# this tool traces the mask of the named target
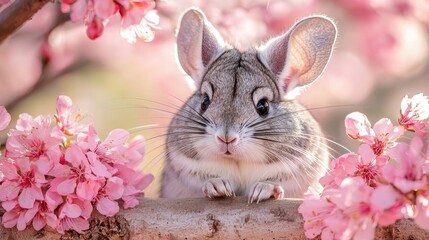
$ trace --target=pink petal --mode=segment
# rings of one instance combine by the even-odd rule
[[[49,159],[45,156],[41,156],[36,162],[35,160],[35,164],[36,166],[38,171],[43,174],[47,174],[51,169],[52,165]]]
[[[24,230],[26,228],[27,224],[25,220],[24,214],[25,213],[21,212],[18,218],[17,225],[17,229],[20,231]]]
[[[76,195],[83,199],[91,201],[96,194],[95,189],[98,189],[94,186],[97,184],[93,181],[88,181],[84,182],[79,182],[76,189]]]
[[[359,177],[347,178],[343,180],[340,187],[341,198],[337,200],[333,195],[332,200],[338,206],[342,209],[357,205],[361,202],[367,202],[373,189],[366,184],[362,178]],[[358,192],[360,194],[355,194]]]
[[[393,125],[390,119],[386,118],[382,118],[374,124],[373,129],[376,135],[384,135],[388,133],[393,129]]]
[[[89,125],[88,130],[87,140],[89,149],[92,151],[95,151],[97,147],[100,142],[99,138],[98,138],[97,134],[93,125]]]
[[[420,227],[426,230],[427,231],[429,231],[429,191],[427,194],[428,196],[423,196],[423,194],[421,194],[417,197],[416,202],[417,213],[414,219],[415,223]]]
[[[144,174],[144,175],[136,185],[136,188],[142,190],[144,189],[153,181],[154,177],[152,174]],[[142,172],[141,174],[143,174]]]
[[[82,211],[80,207],[78,205],[69,203],[65,203],[62,207],[60,213],[59,212],[59,217],[62,218],[65,216],[71,218],[76,218],[80,216],[81,216]]]
[[[78,22],[83,21],[88,13],[87,6],[87,1],[85,0],[77,0],[71,7],[71,12],[70,17],[73,22]]]
[[[36,186],[37,185],[33,185],[31,189],[31,191],[32,191],[35,198],[35,199],[40,201],[44,200],[44,198],[41,188]]]
[[[91,22],[89,24],[86,32],[88,37],[92,40],[93,40],[101,36],[104,30],[104,25],[101,19],[96,16],[95,16]]]
[[[69,176],[70,172],[70,168],[69,166],[58,163],[56,163],[53,168],[49,171],[48,175],[55,177],[57,177],[54,179],[62,178],[66,178]]]
[[[26,223],[32,222],[31,221],[35,216],[38,213],[39,209],[39,203],[37,202],[35,203],[33,208],[26,211],[24,216],[25,220]]]
[[[74,202],[76,204],[80,207],[82,211],[81,216],[85,219],[89,219],[93,210],[93,207],[91,201],[84,201],[76,199]]]
[[[5,212],[1,219],[3,226],[7,228],[11,228],[15,226],[16,226],[18,220],[19,214],[20,213],[17,209],[13,209],[15,210]]]
[[[355,234],[353,237],[354,240],[363,240],[374,239],[375,230],[376,224],[372,222],[373,221],[369,218],[366,218],[364,222],[361,224],[360,228]]]
[[[76,179],[72,178],[71,179],[67,179],[63,181],[63,182],[59,184],[55,190],[61,195],[65,196],[70,194],[74,192],[76,187]]]
[[[4,106],[0,106],[0,131],[4,130],[9,124],[11,119],[11,118],[10,114],[9,114]]]
[[[85,163],[87,160],[85,155],[80,147],[76,144],[72,144],[66,151],[65,153],[65,157],[66,161],[70,162],[74,167],[78,167],[81,163]]]
[[[0,166],[0,172],[3,173],[5,178],[10,180],[15,179],[16,179],[20,176],[17,173],[17,169],[15,165],[12,163],[6,160],[3,160]]]
[[[371,125],[369,121],[365,115],[359,112],[355,112],[348,114],[345,119],[345,123],[346,131],[349,136],[354,139],[359,139],[365,136],[366,136],[370,135],[370,131]]]
[[[119,213],[119,206],[117,202],[115,201],[113,201],[105,197],[99,200],[96,205],[97,210],[102,214],[109,217],[115,215],[118,211]]]
[[[375,162],[376,156],[373,151],[371,147],[370,146],[366,144],[363,144],[359,146],[358,152],[361,156],[362,161],[364,164],[368,164],[373,163]]]
[[[9,211],[16,207],[17,205],[17,201],[15,200],[11,200],[13,201],[5,201],[1,202],[1,206],[5,209],[3,210]]]
[[[105,186],[106,192],[111,200],[116,200],[121,198],[124,192],[123,180],[121,178],[115,177],[111,177],[113,178],[109,178]]]
[[[102,1],[94,1],[94,8],[95,14],[101,18],[101,19],[105,20],[111,17],[114,13],[116,9],[116,5],[113,0],[106,0]]]
[[[47,224],[51,227],[55,229],[56,228],[58,224],[58,220],[56,215],[53,213],[46,213],[45,216],[45,220]]]
[[[127,196],[122,198],[124,202],[124,209],[132,208],[136,207],[139,203],[139,202],[135,197],[131,196]]]
[[[18,202],[20,207],[28,209],[33,208],[36,197],[32,189],[33,188],[23,188],[21,193],[18,198]]]
[[[62,197],[58,193],[53,191],[50,188],[45,194],[45,201],[49,210],[52,211],[58,207],[63,201]]]
[[[371,208],[375,211],[382,211],[387,209],[393,206],[396,202],[399,196],[399,194],[389,185],[383,185],[375,188],[374,192],[372,194],[370,202],[371,204]]]
[[[19,119],[17,120],[16,129],[20,131],[31,131],[34,120],[33,120],[32,116],[26,113],[23,113],[19,115]]]
[[[78,217],[80,218],[69,219],[70,228],[82,234],[84,230],[90,229],[89,228],[89,224],[88,220],[86,220],[82,218]]]
[[[112,148],[118,146],[124,145],[126,142],[129,136],[129,132],[123,129],[116,129],[112,131],[111,131],[108,136],[103,142],[101,145],[102,146],[108,148]]]
[[[56,106],[56,110],[58,115],[61,116],[68,116],[70,113],[72,106],[72,101],[70,97],[62,95],[60,95],[57,99]]]
[[[15,201],[21,189],[22,188],[18,186],[16,182],[4,181],[0,186],[0,201],[9,201],[7,200]]]
[[[40,215],[36,215],[33,220],[32,224],[34,229],[37,231],[39,231],[40,230],[46,226],[46,222],[44,218],[43,219]]]
[[[417,136],[413,138],[409,144],[409,149],[413,157],[414,156],[418,156],[422,153],[423,145],[424,145],[423,140],[419,137]]]
[[[23,174],[24,173],[25,173],[31,170],[30,160],[27,158],[20,158],[15,160],[16,164]]]
[[[422,190],[427,188],[427,183],[426,179],[419,180],[413,181],[408,180],[405,178],[401,179],[396,179],[393,183],[395,186],[396,187],[404,193],[409,193],[407,192],[413,191]]]
[[[127,164],[131,167],[135,167],[137,166],[143,161],[145,152],[145,141],[144,139],[140,134],[133,139],[127,147],[127,149],[124,153],[124,157],[128,160],[129,160],[129,164]]]
[[[90,163],[90,167],[93,173],[97,176],[109,178],[113,175],[108,171],[107,167],[98,160],[98,155],[92,152],[88,152],[87,155],[88,159]]]

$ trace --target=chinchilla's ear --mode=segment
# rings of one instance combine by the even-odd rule
[[[279,84],[286,98],[292,98],[297,95],[302,86],[309,84],[316,80],[323,71],[331,55],[336,38],[337,30],[335,25],[332,20],[322,16],[313,16],[304,19],[298,22],[286,33],[270,40],[259,49],[259,56],[264,65],[279,77]]]
[[[224,52],[225,47],[225,43],[219,33],[207,20],[204,14],[198,10],[193,8],[186,11],[183,15],[180,22],[177,38],[177,49],[178,59],[183,69],[194,81],[197,86],[199,86],[204,73],[207,67],[218,57]]]

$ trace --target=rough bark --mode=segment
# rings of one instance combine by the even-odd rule
[[[10,5],[0,12],[0,43],[2,43],[5,39],[19,28],[37,12],[41,8],[50,0],[15,0]]]
[[[92,219],[90,230],[81,236],[75,232],[70,232],[64,235],[46,231],[35,232],[29,229],[21,232],[15,230],[0,228],[0,239],[6,239],[10,240],[17,239],[38,239],[42,240],[61,239],[187,239],[286,239],[294,240],[306,239],[303,233],[303,221],[301,215],[296,211],[301,201],[295,200],[268,201],[257,204],[247,205],[246,199],[242,198],[232,199],[183,199],[179,200],[157,199],[141,199],[139,206],[133,209],[123,210],[115,217],[109,218],[99,216]],[[429,239],[429,233],[417,227],[412,221],[402,220],[392,226],[377,230],[377,239],[410,239],[417,240]]]

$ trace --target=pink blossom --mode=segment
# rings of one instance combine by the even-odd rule
[[[402,217],[401,212],[401,205],[398,205],[399,194],[390,186],[378,186],[375,189],[369,186],[360,178],[345,178],[337,191],[334,190],[326,197],[340,209],[340,211],[334,212],[325,219],[324,223],[329,228],[338,236],[342,239],[372,239],[374,236],[375,228],[380,222],[382,226],[391,224]]]
[[[304,219],[304,226],[305,234],[307,238],[313,238],[319,235],[324,231],[328,231],[323,221],[328,216],[334,211],[335,205],[325,199],[318,194],[314,189],[310,187],[304,195],[304,200],[302,204],[298,207],[298,212],[302,214]]]
[[[305,220],[304,227],[307,237],[314,237],[320,234],[322,239],[373,239],[376,226],[387,226],[395,223],[398,219],[411,218],[422,228],[428,230],[429,222],[429,193],[428,188],[429,158],[428,121],[427,117],[428,103],[427,97],[420,94],[410,99],[404,98],[401,107],[400,127],[394,126],[389,119],[383,118],[372,127],[364,114],[358,113],[351,113],[346,119],[346,131],[349,136],[362,142],[357,153],[345,154],[330,162],[330,170],[319,181],[324,187],[322,194],[313,193],[306,196],[300,210]],[[397,142],[404,132],[405,128],[416,131],[416,135],[409,143]]]
[[[400,113],[400,117],[398,121],[400,125],[409,130],[419,131],[421,129],[425,127],[425,122],[427,122],[429,117],[429,98],[421,93],[414,95],[411,99],[407,95],[402,99]]]
[[[127,21],[124,18],[123,26],[120,33],[123,38],[127,39],[129,43],[135,43],[137,39],[137,37],[142,39],[147,42],[149,42],[153,40],[155,36],[155,35],[152,29],[160,28],[158,27],[159,21],[159,17],[154,9],[150,11],[144,16],[139,23],[130,25],[127,27],[125,27]]]
[[[379,173],[377,166],[377,157],[373,153],[369,145],[364,145],[359,146],[359,154],[351,153],[343,155],[336,159],[332,160],[329,164],[330,170],[320,179],[320,183],[326,188],[337,188],[345,178],[359,176],[364,179],[366,183],[370,185],[374,185]]]
[[[83,233],[83,231],[89,229],[89,224],[88,220],[91,214],[92,210],[92,206],[90,201],[82,201],[72,195],[68,195],[65,203],[59,207],[58,221],[59,220],[56,230],[57,229],[58,232],[63,234],[66,231],[70,230],[74,230],[79,233]]]
[[[124,207],[125,209],[134,207],[138,205],[137,197],[144,195],[143,190],[153,181],[154,177],[152,174],[144,174],[141,172],[135,170],[123,165],[117,164],[115,166],[118,170],[117,176],[123,179],[124,189],[122,199],[124,202]]]
[[[9,114],[4,106],[0,106],[0,131],[4,130],[9,124],[11,118],[10,114]]]
[[[97,175],[109,177],[117,171],[116,169],[111,166],[111,164],[118,163],[125,163],[129,160],[124,159],[123,154],[126,150],[125,144],[128,138],[129,134],[126,130],[120,129],[116,129],[110,132],[108,136],[105,140],[101,142],[93,126],[91,124],[88,129],[88,133],[85,137],[80,139],[79,146],[87,151],[87,155],[91,165],[93,171],[97,171]]]
[[[30,210],[21,208],[17,205],[15,208],[11,210],[4,213],[2,217],[2,223],[4,227],[8,228],[12,228],[16,225],[17,229],[21,231],[25,229],[27,225],[31,220],[26,218],[26,213]]]
[[[363,137],[370,136],[371,134],[372,129],[371,128],[371,124],[365,115],[359,112],[354,112],[349,114],[348,114],[345,119],[345,126],[347,135],[354,139],[362,139]]]
[[[136,37],[142,38],[146,41],[152,41],[154,34],[151,28],[157,28],[159,18],[154,10],[156,2],[152,0],[120,0],[116,1],[110,0],[100,0],[96,1],[92,0],[83,0],[69,1],[62,1],[61,8],[63,12],[71,12],[71,20],[75,22],[83,21],[87,27],[87,34],[90,39],[95,39],[102,35],[104,28],[108,21],[115,13],[120,12],[122,22],[121,35],[126,38],[131,42],[135,42]]]
[[[392,158],[389,163],[381,168],[381,174],[384,179],[392,184],[404,193],[407,193],[414,190],[422,189],[428,184],[427,179],[423,174],[422,167],[425,162],[421,155],[421,151],[423,146],[423,142],[418,136],[412,139],[409,145],[404,143],[400,143],[396,146],[389,150],[389,154]]]
[[[95,188],[98,183],[96,182],[97,178],[92,174],[90,166],[86,156],[78,145],[74,144],[66,150],[65,157],[66,162],[70,163],[71,167],[64,165],[56,165],[50,173],[52,175],[56,178],[51,181],[51,189],[61,195],[66,196],[75,192],[76,190],[76,194],[83,199],[90,200],[96,195]]]
[[[50,117],[39,116],[34,119],[30,116],[26,114],[21,114],[17,123],[16,129],[12,129],[6,142],[6,151],[5,156],[9,158],[17,160],[20,159],[28,159],[33,162],[34,162],[37,167],[39,172],[45,174],[53,167],[54,163],[59,161],[61,153],[60,145],[63,141],[52,133]]]
[[[43,175],[36,171],[34,165],[31,165],[29,159],[19,159],[14,164],[8,161],[3,161],[0,167],[1,172],[5,175],[2,183],[0,186],[0,201],[9,201],[14,200],[18,197],[18,203],[21,208],[32,209],[35,201],[44,199],[41,188],[46,181]]]
[[[56,122],[57,126],[59,127],[61,132],[68,136],[72,136],[84,131],[87,126],[78,124],[82,119],[82,114],[72,112],[72,105],[73,107],[72,101],[69,97],[61,95],[57,99],[56,106],[56,110],[57,114],[54,115]]]
[[[148,12],[154,9],[156,5],[156,2],[152,0],[131,0],[126,3],[123,3],[127,1],[120,1],[121,5],[119,6],[121,6],[120,10],[122,18],[122,28],[126,28],[132,25],[138,25]]]
[[[128,166],[132,167],[136,167],[140,164],[141,164],[144,158],[145,150],[145,142],[144,138],[140,135],[137,135],[136,137],[132,139],[130,143],[125,145],[126,149],[127,150],[124,150],[122,154],[124,161],[124,163]]]
[[[378,185],[375,189],[370,198],[371,211],[377,213],[374,215],[377,219],[377,221],[380,226],[386,226],[390,225],[394,223],[399,219],[404,218],[403,210],[404,206],[403,199],[397,190],[396,190],[390,185]]]
[[[103,186],[99,185],[98,192],[97,196],[93,200],[96,204],[97,210],[102,214],[109,217],[115,215],[119,210],[119,206],[117,200],[121,198],[124,192],[123,180],[117,177],[109,178]]]
[[[71,218],[66,216],[60,219],[56,229],[59,233],[63,234],[66,232],[64,231],[73,230],[79,233],[83,234],[85,230],[89,229],[89,224],[88,220],[81,217],[73,218]]]
[[[152,174],[144,174],[133,169],[143,161],[145,150],[145,143],[143,137],[137,137],[127,144],[129,133],[121,129],[113,130],[104,141],[100,141],[93,126],[80,125],[79,121],[82,115],[72,112],[72,100],[64,95],[57,98],[57,113],[55,117],[58,126],[51,126],[51,118],[42,116],[34,118],[27,114],[21,114],[14,129],[10,131],[6,144],[6,156],[0,156],[0,197],[1,205],[5,212],[2,218],[2,224],[9,228],[15,227],[19,230],[24,230],[30,223],[34,229],[41,230],[47,225],[61,233],[71,229],[81,233],[89,228],[88,220],[91,216],[94,206],[102,215],[113,216],[120,210],[118,200],[122,199],[124,203],[124,209],[138,205],[137,197],[143,195],[143,191],[153,179]],[[9,115],[0,108],[0,123],[7,126]],[[67,0],[67,4],[77,4],[80,0]]]
[[[56,207],[52,208],[50,208],[48,204],[44,201],[40,201],[42,202],[36,202],[33,207],[31,211],[27,211],[25,215],[26,219],[31,219],[32,221],[33,228],[37,231],[41,230],[43,228],[47,225],[54,229],[56,228],[58,223],[57,221],[57,217],[54,212],[54,211]]]
[[[396,143],[396,140],[403,135],[404,131],[402,127],[398,126],[394,126],[390,120],[386,118],[381,119],[375,123],[373,128],[371,128],[371,125],[366,116],[361,113],[355,112],[348,115],[345,120],[346,130],[347,133],[351,138],[356,139],[366,144],[370,145],[375,155],[380,156],[384,154],[386,149],[393,147]]]

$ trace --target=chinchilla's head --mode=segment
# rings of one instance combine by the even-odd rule
[[[207,20],[203,13],[195,9],[190,9],[182,15],[177,38],[177,47],[178,59],[183,69],[192,79],[197,89],[174,118],[170,126],[167,145],[169,154],[178,154],[197,159],[211,158],[255,162],[269,162],[304,154],[310,147],[313,135],[320,135],[318,126],[310,114],[293,100],[288,98],[292,93],[313,82],[322,72],[329,60],[336,37],[336,28],[332,21],[327,18],[319,16],[308,17],[298,22],[286,33],[270,40],[261,47],[243,52],[228,46],[216,30]]]

